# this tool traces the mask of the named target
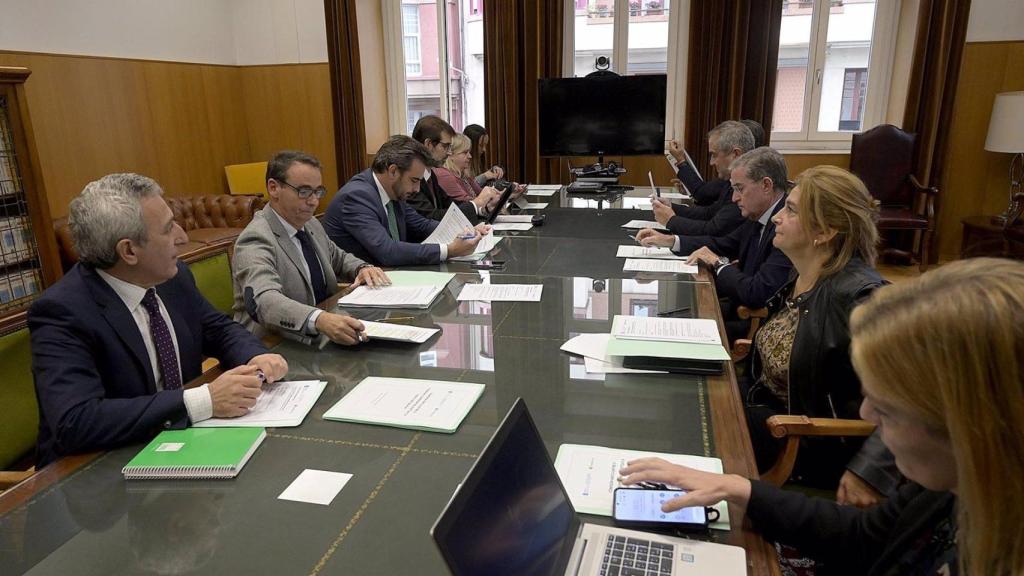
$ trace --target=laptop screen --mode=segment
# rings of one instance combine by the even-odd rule
[[[580,524],[559,479],[557,473],[521,397],[511,409],[438,520],[431,532],[452,573],[457,576],[562,575],[568,562]]]

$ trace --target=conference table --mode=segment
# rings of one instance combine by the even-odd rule
[[[705,270],[696,275],[623,271],[615,247],[631,243],[621,225],[631,219],[650,219],[640,191],[610,200],[569,196],[564,189],[553,196],[530,199],[547,203],[545,225],[507,234],[488,257],[506,262],[503,270],[479,271],[455,262],[420,269],[454,272],[455,278],[428,310],[348,310],[364,320],[403,317],[408,324],[442,329],[422,345],[375,341],[348,348],[332,344],[320,349],[281,339],[272,348],[289,360],[289,380],[326,380],[326,389],[300,427],[267,429],[267,437],[236,479],[125,481],[120,470],[143,445],[62,459],[0,496],[0,574],[272,574],[443,575],[448,573],[428,531],[513,402],[523,397],[553,459],[562,443],[719,457],[726,471],[756,478],[756,469],[731,362],[721,376],[586,372],[582,359],[559,350],[564,341],[581,333],[607,333],[616,314],[713,318],[722,326],[715,286]],[[486,390],[454,434],[435,433],[324,420],[322,414],[368,375],[482,383]],[[749,574],[779,574],[774,548],[751,530],[740,509],[730,506],[731,530],[710,532],[709,539],[746,548]],[[277,499],[279,494],[305,469],[349,473],[352,477],[328,506]],[[483,282],[543,284],[541,302],[457,302],[462,285]],[[610,518],[582,514],[583,521],[610,525]],[[337,295],[323,306],[334,306]]]

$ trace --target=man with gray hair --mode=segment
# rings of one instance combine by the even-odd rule
[[[792,265],[789,259],[773,245],[775,225],[771,217],[783,207],[788,185],[786,166],[782,155],[770,147],[761,147],[748,152],[737,159],[730,165],[730,177],[733,193],[732,198],[747,221],[732,233],[722,236],[675,236],[648,229],[639,232],[636,239],[644,246],[668,246],[676,253],[689,254],[688,263],[708,266],[715,273],[717,293],[728,298],[730,306],[723,311],[730,340],[744,336],[747,323],[738,321],[735,311],[740,305],[755,309],[765,307],[767,300],[787,282]]]
[[[427,165],[431,160],[430,152],[420,143],[408,136],[396,135],[388,139],[376,153],[371,168],[356,175],[344,185],[330,203],[323,224],[330,238],[342,249],[365,261],[386,266],[437,264],[451,257],[467,255],[473,252],[483,233],[487,233],[490,227],[480,223],[449,244],[421,244],[436,228],[440,222],[425,217],[408,205],[407,200],[418,191]]]
[[[40,409],[38,467],[67,454],[105,449],[147,440],[162,429],[178,429],[211,417],[235,417],[245,414],[255,403],[263,382],[274,382],[287,374],[287,362],[278,354],[271,354],[253,335],[211,306],[200,293],[188,268],[177,260],[177,249],[188,240],[154,180],[135,174],[112,174],[91,183],[70,203],[69,228],[81,261],[31,305],[28,316],[31,340],[33,372]],[[208,384],[186,390],[182,386],[200,375],[203,357],[217,357],[226,371]]]
[[[729,181],[731,163],[754,147],[754,137],[746,125],[737,121],[727,121],[718,125],[708,133],[708,149],[711,165],[715,167],[718,178],[703,182],[694,167],[690,165],[683,150],[677,141],[673,140],[670,145],[670,151],[677,160],[679,178],[695,199],[696,205],[690,206],[675,204],[656,198],[651,199],[655,219],[673,234],[704,236],[725,236],[736,229],[745,222],[737,206],[732,202],[732,191]]]

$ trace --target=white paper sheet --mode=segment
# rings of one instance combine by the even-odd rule
[[[697,274],[699,268],[695,265],[688,265],[681,260],[657,259],[641,259],[627,258],[624,264],[623,271],[667,272],[674,273]]]
[[[566,341],[560,348],[560,350],[588,358],[592,358],[604,362],[609,362],[609,358],[606,353],[606,351],[610,334],[603,333],[601,334],[580,334]]]
[[[522,196],[513,200],[513,204],[514,204],[521,209],[543,209],[547,207],[549,203],[534,203],[528,202],[525,196]]]
[[[633,340],[646,340],[668,342],[680,342],[702,344],[722,344],[717,324],[714,320],[708,319],[647,317],[616,315],[613,319],[611,335],[617,338]]]
[[[424,285],[420,286],[391,286],[371,289],[361,285],[338,301],[338,306],[361,307],[394,307],[427,308],[442,290],[443,286]]]
[[[614,489],[620,486],[618,472],[628,461],[644,457],[659,457],[674,463],[713,473],[723,473],[721,459],[678,454],[648,452],[569,444],[563,444],[559,449],[555,463],[560,478],[576,511],[580,513],[611,516]],[[723,501],[714,507],[719,510],[720,520],[709,524],[713,529],[729,530],[728,504]]]
[[[632,220],[621,226],[622,228],[631,229],[639,229],[652,228],[656,230],[666,230],[668,229],[655,221],[636,220]]]
[[[529,184],[529,192],[540,191],[557,191],[561,189],[563,185],[559,184]]]
[[[495,220],[495,223],[532,223],[533,215],[498,215]]]
[[[683,193],[677,192],[661,192],[660,197],[662,199],[666,199],[670,200],[677,199],[681,200],[689,197]]]
[[[613,358],[613,362],[607,362],[589,357],[584,357],[584,365],[587,373],[596,373],[600,374],[617,373],[667,373],[667,372],[643,370],[632,369],[626,368],[622,366],[622,357]]]
[[[526,196],[548,197],[553,196],[558,193],[559,189],[535,189],[532,185],[527,191]]]
[[[544,285],[511,284],[465,284],[457,299],[459,301],[492,301],[540,302],[543,286]]]
[[[533,228],[532,223],[510,223],[503,222],[492,224],[492,231],[527,231]]]
[[[641,258],[654,259],[677,260],[686,260],[688,256],[678,255],[674,253],[667,247],[646,247],[635,245],[620,245],[617,250],[616,257],[621,258]]]
[[[455,240],[457,236],[462,235],[468,229],[472,229],[473,226],[459,208],[457,204],[452,203],[443,218],[435,229],[427,238],[422,241],[422,244],[448,244]]]
[[[307,381],[280,381],[264,385],[258,401],[247,414],[234,418],[212,418],[191,424],[193,427],[202,428],[225,427],[292,427],[300,425],[325,388],[326,382],[314,380]]]
[[[435,328],[427,328],[391,323],[367,321],[364,320],[365,334],[372,339],[417,343],[421,343],[425,342],[440,330]]]
[[[454,432],[483,392],[485,385],[473,383],[379,377],[367,377],[324,414],[323,419],[359,422],[433,431]]]
[[[352,474],[317,470],[311,469],[306,469],[279,495],[278,499],[324,505],[329,505],[336,496],[352,477]]]

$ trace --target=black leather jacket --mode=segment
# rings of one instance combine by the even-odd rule
[[[853,369],[849,351],[850,345],[849,317],[854,307],[869,296],[873,290],[887,283],[876,270],[859,258],[853,258],[841,271],[820,280],[815,288],[800,297],[796,303],[800,311],[800,317],[793,343],[789,366],[789,400],[788,413],[813,417],[857,419],[862,398],[859,379]],[[853,442],[849,447],[852,460],[845,466],[884,494],[895,488],[900,478],[890,454],[875,433],[857,450]],[[796,281],[795,276],[767,302],[770,317],[784,307]],[[758,349],[754,345],[751,359],[752,395],[756,394],[763,366]],[[828,445],[829,441],[809,443]]]

